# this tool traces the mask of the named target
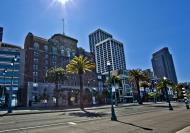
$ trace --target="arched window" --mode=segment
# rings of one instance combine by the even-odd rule
[[[60,49],[61,51],[61,56],[64,56],[65,55],[65,51],[63,46],[62,45]]]
[[[55,47],[52,48],[52,53],[55,54],[57,54],[57,48]]]
[[[71,56],[71,52],[70,48],[67,48],[67,57],[70,57]]]
[[[73,58],[75,56],[75,52],[73,50],[72,55]]]
[[[45,52],[48,52],[48,46],[46,44],[44,47]]]
[[[39,50],[39,45],[36,41],[34,44],[34,50]]]

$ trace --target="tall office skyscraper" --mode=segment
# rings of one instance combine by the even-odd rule
[[[90,52],[95,53],[95,45],[104,40],[108,38],[112,38],[112,35],[100,29],[95,30],[97,31],[92,32],[89,36],[89,42],[90,48]]]
[[[0,42],[2,42],[3,36],[3,29],[4,28],[0,27]]]
[[[171,80],[172,82],[176,84],[177,82],[177,78],[175,68],[173,61],[172,55],[170,53],[167,47],[164,48],[156,52],[151,56],[153,56],[152,59],[152,63],[154,74],[157,78],[163,78],[164,76]]]
[[[96,69],[97,73],[99,73],[104,74],[108,72],[107,65],[107,61],[110,61],[111,65],[111,71],[116,70],[126,70],[126,67],[125,58],[123,45],[122,43],[118,41],[113,39],[114,38],[109,38],[105,40],[97,44],[96,43],[95,51],[96,65]]]
[[[112,74],[117,74],[120,76],[122,83],[122,87],[117,88],[116,90],[116,94],[117,94],[119,98],[124,98],[124,96],[130,96],[132,95],[128,93],[131,92],[131,89],[128,84],[127,79],[126,66],[125,59],[124,48],[123,43],[113,39],[112,35],[100,29],[97,29],[97,30],[89,35],[89,39],[90,47],[91,52],[94,53],[96,62],[96,71],[102,78],[101,77],[102,82],[105,82],[108,75],[108,71],[107,62],[108,60],[110,63],[110,70]]]
[[[91,52],[95,53],[96,65],[96,72],[100,74],[105,74],[108,72],[107,67],[107,61],[110,61],[111,65],[111,71],[114,70],[126,70],[125,57],[124,52],[123,43],[120,42],[112,38],[112,35],[100,29],[97,29],[97,30],[89,35],[89,39],[90,47]]]

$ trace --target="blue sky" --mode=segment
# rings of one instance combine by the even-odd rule
[[[116,39],[123,42],[125,46],[125,52],[127,67],[127,69],[136,68],[143,68],[141,69],[151,68],[151,57],[153,52],[165,46],[169,47],[170,52],[172,53],[177,75],[179,81],[190,81],[190,60],[189,62],[190,43],[190,0],[72,0],[72,2],[68,2],[64,7],[57,3],[52,4],[52,0],[0,0],[0,26],[4,27],[4,42],[14,43],[23,46],[25,37],[29,31],[38,36],[48,38],[55,33],[62,33],[62,23],[61,19],[65,17],[65,30],[66,34],[79,40],[78,45],[88,50],[89,50],[88,41],[88,34],[97,28],[101,28],[111,33],[114,37]]]

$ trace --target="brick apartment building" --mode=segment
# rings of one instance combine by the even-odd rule
[[[29,101],[37,102],[36,101],[40,102],[40,96],[42,92],[50,93],[54,92],[51,90],[55,88],[53,84],[47,86],[48,84],[46,80],[46,76],[48,69],[52,68],[53,67],[63,67],[65,68],[66,66],[73,57],[77,55],[82,54],[88,57],[92,60],[94,61],[94,56],[82,49],[77,47],[78,40],[62,34],[57,34],[53,35],[50,39],[46,39],[36,36],[29,32],[25,39],[24,47],[25,51],[25,68],[24,79],[23,98],[24,98],[26,102],[22,103],[25,105],[29,105]],[[77,75],[70,75],[68,78],[60,87],[63,90],[64,96],[60,101],[66,101],[64,102],[59,102],[62,103],[60,106],[64,106],[68,105],[70,99],[71,92],[77,92],[79,89],[79,80]],[[98,84],[96,78],[97,80],[97,76],[95,70],[92,72],[88,73],[84,75],[84,88],[97,88]],[[47,94],[51,97],[53,97],[53,94]],[[50,97],[50,100],[52,104],[52,99]],[[76,100],[78,96],[77,94],[76,98]],[[77,105],[78,101],[76,101]],[[50,106],[52,105],[51,103]]]

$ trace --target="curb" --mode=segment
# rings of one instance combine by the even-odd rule
[[[17,112],[0,114],[0,117],[7,116],[22,115],[38,114],[47,113],[52,113],[65,112],[76,111],[80,111],[80,108],[76,108],[74,109],[70,109],[56,110],[43,111],[29,112],[19,112],[21,113]],[[109,105],[108,106],[102,107],[90,107],[92,108],[87,107],[86,110],[92,110],[103,109],[110,108]],[[140,106],[137,104],[132,104],[128,105],[121,105],[115,108],[127,107],[134,106]]]
[[[177,133],[190,133],[190,126],[187,127],[181,130],[176,132]]]
[[[75,109],[71,109],[55,110],[44,111],[24,112],[19,112],[21,113],[17,112],[0,114],[0,117],[7,116],[22,115],[38,114],[47,113],[52,113],[65,112],[76,111],[80,111],[80,108],[73,108]],[[118,106],[114,108],[118,108],[126,107],[137,106],[148,106],[153,104],[149,104],[145,103],[142,105],[137,104],[139,103],[133,103],[131,104],[121,104]],[[95,107],[90,107],[84,108],[87,110],[92,110],[103,109],[110,108],[111,105],[106,105],[106,106],[104,105],[103,107],[99,106]],[[157,103],[157,105],[162,104],[164,103]]]

